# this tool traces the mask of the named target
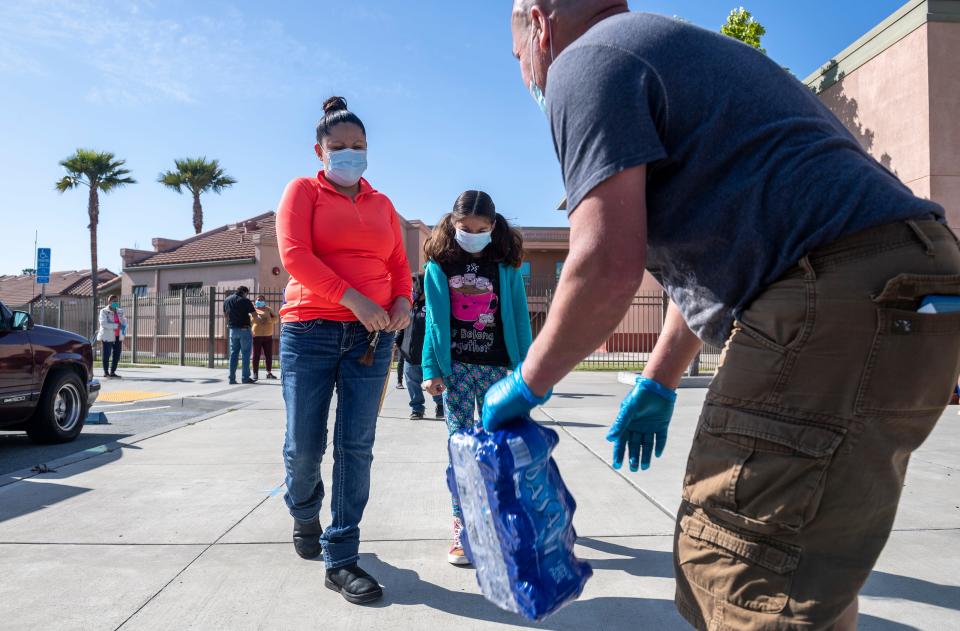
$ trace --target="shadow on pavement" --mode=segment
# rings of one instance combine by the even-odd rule
[[[861,595],[875,597],[900,599],[929,604],[943,608],[960,611],[960,587],[951,585],[945,585],[911,577],[891,574],[883,572],[873,571],[861,591]]]
[[[633,576],[668,578],[674,578],[672,552],[651,550],[639,548],[631,548],[607,541],[586,537],[579,537],[576,544],[607,554],[616,555],[626,558],[606,559],[590,559],[589,563],[594,569],[622,571]]]
[[[611,394],[593,393],[554,393],[553,398],[566,399],[574,399],[597,398],[609,398],[615,396]]]
[[[530,622],[519,616],[501,610],[486,600],[482,595],[450,589],[422,580],[417,572],[392,566],[372,554],[361,554],[361,565],[377,578],[384,587],[385,596],[383,601],[375,606],[382,607],[393,605],[423,605],[455,616],[519,627],[554,630],[580,630],[590,628],[608,628],[617,623],[644,621],[644,628],[669,629],[683,629],[689,627],[676,612],[672,601],[646,598],[600,597],[588,600],[580,600],[570,604],[549,618],[539,623]]]
[[[921,631],[919,628],[904,624],[868,615],[858,615],[858,631]]]

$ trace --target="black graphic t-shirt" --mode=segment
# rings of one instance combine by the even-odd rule
[[[472,261],[464,264],[444,265],[443,269],[448,279],[451,307],[451,357],[453,361],[470,364],[509,367],[511,363],[505,344],[500,309],[499,265],[492,262]]]

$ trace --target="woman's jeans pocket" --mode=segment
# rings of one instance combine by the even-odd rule
[[[888,282],[881,294],[874,299],[877,309],[877,329],[861,379],[856,402],[857,415],[922,417],[938,413],[947,405],[960,373],[960,313],[918,313],[917,309],[925,296],[938,295],[960,295],[960,276],[945,276],[902,274]]]
[[[774,416],[764,416],[743,410],[707,404],[692,446],[685,477],[683,497],[687,501],[719,515],[725,520],[752,532],[772,535],[798,531],[815,517],[824,489],[827,470],[844,436],[845,429]]]
[[[281,335],[285,333],[295,335],[308,334],[324,321],[315,318],[314,320],[288,322],[284,322],[281,326]]]
[[[676,563],[685,580],[714,597],[751,611],[773,614],[781,612],[785,607],[791,592],[793,576],[800,562],[800,551],[798,547],[739,532],[712,522],[697,514],[689,506],[681,510],[676,541]]]

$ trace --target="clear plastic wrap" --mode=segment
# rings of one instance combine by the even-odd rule
[[[462,508],[465,528],[464,547],[466,555],[476,567],[478,582],[485,597],[498,606],[533,620],[540,620],[579,597],[592,572],[590,565],[577,559],[574,553],[576,534],[572,525],[576,503],[564,484],[551,453],[558,442],[557,433],[528,419],[523,419],[489,434],[480,427],[455,433],[449,438],[450,465],[448,469],[448,485]]]

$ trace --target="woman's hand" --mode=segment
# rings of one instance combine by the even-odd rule
[[[444,381],[440,376],[432,379],[428,380],[423,383],[423,387],[426,392],[432,396],[440,396],[446,389]]]
[[[387,330],[391,323],[391,318],[381,307],[354,289],[348,288],[341,299],[340,304],[350,309],[365,328],[370,332]]]
[[[386,330],[391,331],[400,331],[406,329],[410,322],[410,311],[412,306],[409,300],[400,296],[395,301],[390,311],[390,323]]]

